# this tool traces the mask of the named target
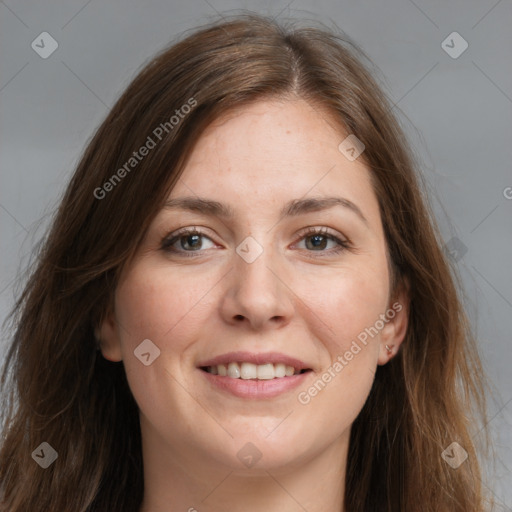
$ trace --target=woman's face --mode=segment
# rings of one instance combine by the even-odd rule
[[[369,171],[360,158],[350,159],[338,147],[346,137],[327,116],[303,101],[258,102],[214,124],[200,137],[182,176],[168,198],[171,203],[154,218],[134,263],[124,272],[116,292],[114,311],[101,327],[102,353],[108,360],[123,360],[130,388],[139,406],[144,449],[158,451],[166,460],[205,467],[288,469],[324,454],[343,453],[352,424],[368,396],[378,364],[385,364],[398,348],[406,329],[406,306],[403,296],[390,297],[386,244],[377,200],[369,179]],[[292,376],[281,376],[288,365],[305,372]],[[201,234],[183,234],[185,228]]]

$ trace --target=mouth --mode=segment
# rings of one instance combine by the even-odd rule
[[[258,365],[247,362],[231,362],[227,364],[223,364],[204,366],[199,368],[208,373],[222,377],[226,377],[235,379],[254,380],[270,380],[289,377],[305,373],[313,370],[307,368],[299,369],[292,366],[281,363],[274,364],[269,363]]]
[[[303,382],[314,370],[300,360],[278,353],[271,353],[257,354],[245,352],[237,352],[235,353],[225,354],[201,363],[197,367],[204,375],[213,388],[243,398],[270,398],[291,390]]]

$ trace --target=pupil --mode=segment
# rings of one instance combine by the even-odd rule
[[[322,235],[313,235],[311,238],[314,247],[325,247],[326,238]]]
[[[186,244],[193,248],[196,248],[201,245],[197,243],[200,241],[200,235],[196,234],[192,235],[187,235],[186,240]],[[194,240],[191,244],[190,241],[191,239],[195,239]]]

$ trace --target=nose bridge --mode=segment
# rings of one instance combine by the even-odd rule
[[[244,293],[255,291],[262,297],[272,294],[279,293],[276,281],[277,277],[271,269],[277,265],[275,258],[275,252],[272,246],[272,237],[268,233],[266,236],[262,235],[258,237],[260,241],[256,240],[253,236],[248,236],[237,246],[236,251],[238,257],[235,261],[235,268],[236,280],[243,288]]]

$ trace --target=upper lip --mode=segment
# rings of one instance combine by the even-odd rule
[[[198,367],[216,366],[221,364],[226,365],[232,362],[246,362],[261,365],[269,363],[276,364],[282,363],[288,366],[292,366],[295,370],[312,369],[307,364],[300,360],[282,353],[274,352],[255,353],[244,351],[238,351],[234,352],[226,353],[204,361],[198,364]]]

